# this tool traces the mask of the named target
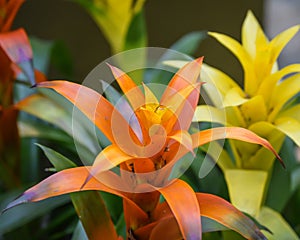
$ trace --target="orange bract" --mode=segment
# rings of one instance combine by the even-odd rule
[[[212,195],[199,195],[185,182],[179,179],[169,180],[170,174],[175,163],[183,156],[201,145],[217,139],[232,138],[262,145],[275,153],[271,145],[265,140],[247,130],[239,128],[223,128],[209,129],[192,135],[188,132],[194,112],[199,100],[201,83],[199,77],[203,58],[198,58],[185,66],[176,73],[165,90],[160,100],[156,99],[155,95],[148,86],[144,85],[140,88],[131,80],[129,76],[116,67],[109,66],[126,97],[138,122],[142,137],[138,133],[115,107],[102,96],[93,90],[68,81],[55,81],[39,83],[37,87],[51,88],[67,98],[93,122],[106,136],[112,143],[98,154],[92,167],[87,168],[81,167],[62,171],[55,174],[27,191],[18,199],[8,206],[12,207],[23,202],[38,201],[49,197],[81,190],[99,190],[113,193],[123,198],[124,214],[127,227],[128,236],[137,236],[141,239],[162,239],[164,226],[175,226],[174,231],[170,232],[170,237],[196,240],[202,237],[201,214],[239,232],[244,236],[250,239],[264,239],[264,237],[252,221],[224,200]],[[110,169],[120,165],[120,175],[113,173]],[[159,203],[160,194],[164,196],[165,203]],[[166,215],[160,215],[160,210],[164,213]]]

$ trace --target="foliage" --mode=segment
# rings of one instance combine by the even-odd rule
[[[113,54],[140,48],[140,54],[125,58],[122,53],[115,63],[118,67],[107,64],[110,78],[116,81],[111,85],[108,78],[101,82],[101,90],[69,81],[47,80],[46,76],[50,64],[56,65],[67,77],[72,77],[72,59],[61,41],[46,41],[27,36],[24,29],[11,30],[11,25],[24,0],[0,1],[0,205],[3,211],[0,217],[0,239],[42,239],[46,236],[50,239],[228,239],[298,239],[300,220],[294,213],[300,213],[298,203],[300,198],[299,163],[296,153],[300,143],[299,86],[299,64],[293,64],[280,69],[276,61],[282,50],[299,30],[299,25],[287,29],[269,41],[253,13],[249,10],[241,29],[241,43],[222,33],[199,31],[188,33],[170,47],[173,51],[166,52],[159,60],[167,65],[157,67],[160,71],[145,69],[126,73],[121,70],[130,65],[146,66],[147,60],[147,33],[144,9],[145,1],[90,0],[72,0],[89,14],[106,38]],[[230,50],[239,60],[244,71],[243,86],[223,72],[203,62],[203,57],[191,58],[205,37],[212,37]],[[211,105],[200,105],[200,87],[210,99]],[[179,52],[183,58],[178,60]]]

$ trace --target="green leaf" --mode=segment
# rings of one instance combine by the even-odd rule
[[[144,13],[145,12],[141,11],[134,15],[129,26],[126,36],[124,44],[123,50],[128,50],[141,47],[146,47],[147,43],[147,35],[145,19]]]
[[[54,127],[47,124],[43,124],[42,122],[26,120],[21,119],[18,123],[19,132],[21,137],[26,138],[34,138],[45,139],[50,140],[56,142],[60,142],[66,144],[72,144],[73,140],[61,130],[57,128],[58,129],[52,128]]]
[[[36,37],[30,37],[30,42],[32,47],[33,53],[33,62],[34,68],[38,69],[39,70],[45,74],[47,74],[49,68],[51,52],[53,45],[53,41],[45,40],[40,39]]]
[[[70,201],[69,196],[59,196],[61,197],[56,197],[52,199],[48,199],[44,201],[37,203],[31,203],[24,205],[16,206],[15,208],[8,210],[0,215],[0,236],[5,233],[7,233],[20,227],[36,218],[44,215],[52,210],[57,208],[65,204]],[[17,195],[15,193],[1,200],[0,209],[2,209],[12,200],[12,196]]]
[[[111,220],[109,213],[106,208],[106,206],[99,192],[95,191],[89,191],[87,192],[78,192],[70,194],[72,202],[86,232],[87,236],[91,239],[97,239],[101,236],[110,236],[112,240],[117,238],[116,232],[114,230],[114,226]],[[54,166],[58,171],[68,168],[76,167],[76,165],[70,160],[60,154],[49,148],[45,147],[41,145],[38,145],[44,152]]]
[[[295,145],[291,139],[286,138],[284,142],[280,151],[280,154],[285,161],[287,169],[283,170],[281,166],[277,163],[275,163],[269,185],[269,187],[265,205],[279,212],[282,212],[291,198],[295,191],[297,186],[297,177],[299,178],[300,174],[299,173],[299,168],[298,169],[298,175],[297,172],[297,168],[299,165],[296,158],[295,153]]]
[[[102,237],[106,239],[117,239],[117,235],[110,217],[110,215],[102,198],[99,192],[95,191],[90,191],[86,192],[81,192],[71,193],[71,198],[76,211],[81,221],[87,235],[89,239],[101,239]]]
[[[76,163],[75,165],[73,162],[57,152],[49,148],[39,144],[35,144],[41,148],[49,160],[54,166],[57,171],[61,171],[62,170],[68,168],[76,167]]]
[[[78,223],[72,235],[72,239],[70,240],[88,240],[88,238],[83,227],[81,222],[79,220]]]
[[[266,231],[264,231],[264,233],[269,240],[279,240],[277,239],[284,240],[299,240],[299,238],[296,233],[295,233],[291,227],[279,213],[267,207],[263,207],[260,212],[257,218],[258,221],[260,222],[270,230],[273,234],[271,234]]]
[[[182,37],[170,47],[173,50],[189,55],[193,55],[196,51],[201,43],[206,37],[207,39],[207,35],[206,31],[194,31],[196,32],[191,32],[187,34]]]
[[[55,41],[53,44],[51,53],[50,60],[53,66],[57,69],[63,74],[65,78],[73,78],[74,69],[73,66],[73,59],[72,59],[70,50],[69,50],[67,45],[62,41]]]
[[[158,68],[166,70],[167,71],[148,70],[145,76],[145,82],[158,83],[162,84],[163,83],[167,84],[173,75],[174,71],[174,66],[168,66],[165,62],[167,61],[178,60],[179,57],[182,61],[182,65],[176,67],[180,68],[187,63],[193,59],[190,55],[193,55],[203,40],[207,37],[206,32],[202,31],[194,31],[196,32],[191,32],[187,34],[182,37],[172,45],[171,44],[170,49],[175,51],[168,51],[162,56],[158,62],[163,64],[163,66],[158,66]]]

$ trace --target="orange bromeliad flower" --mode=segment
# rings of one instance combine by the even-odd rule
[[[19,9],[24,2],[24,0],[0,0],[0,161],[1,176],[6,188],[14,187],[19,184],[19,147],[19,137],[17,125],[18,110],[14,106],[13,90],[16,77],[18,73],[23,72],[33,85],[36,80],[44,81],[45,79],[41,73],[33,70],[32,59],[32,50],[26,33],[23,28],[12,31],[10,29],[14,19]]]
[[[273,152],[280,159],[270,144],[264,139],[245,129],[232,127],[210,129],[191,134],[189,129],[200,95],[200,88],[201,84],[199,78],[203,58],[199,58],[187,64],[176,73],[166,88],[159,101],[149,87],[145,85],[138,87],[129,76],[116,67],[110,66],[111,70],[131,107],[131,116],[128,120],[104,97],[92,89],[67,81],[41,82],[38,87],[49,88],[53,89],[68,99],[92,121],[112,143],[99,153],[91,167],[78,167],[61,171],[51,176],[25,192],[22,196],[10,204],[8,208],[26,202],[33,202],[59,195],[84,190],[98,190],[115,194],[123,198],[124,217],[126,222],[128,239],[185,239],[194,240],[201,239],[202,231],[208,231],[205,224],[201,224],[201,216],[206,217],[238,232],[248,239],[266,239],[253,221],[239,211],[226,201],[214,195],[194,192],[192,188],[184,181],[178,178],[171,179],[170,175],[174,165],[185,155],[202,145],[214,140],[228,138],[241,140],[262,145]],[[109,230],[101,234],[101,239],[119,239],[113,225]],[[112,171],[117,165],[120,172]],[[161,194],[166,201],[159,201]]]

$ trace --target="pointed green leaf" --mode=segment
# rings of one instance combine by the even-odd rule
[[[280,214],[272,209],[267,207],[263,207],[260,212],[257,218],[258,222],[259,221],[270,230],[273,234],[264,231],[264,232],[266,236],[269,240],[276,240],[280,239],[293,240],[298,240],[299,238],[292,228]]]

